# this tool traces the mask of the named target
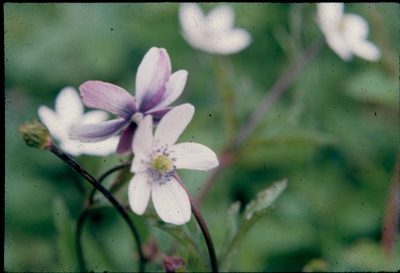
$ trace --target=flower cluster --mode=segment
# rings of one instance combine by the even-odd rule
[[[51,134],[59,143],[62,150],[74,156],[84,154],[104,156],[114,152],[119,155],[134,153],[131,170],[134,174],[128,188],[128,199],[132,211],[140,215],[144,213],[151,197],[156,212],[163,221],[179,225],[188,222],[191,217],[191,203],[186,189],[177,178],[176,169],[210,170],[219,164],[216,154],[207,147],[197,143],[175,143],[194,115],[194,107],[188,103],[173,107],[169,106],[181,95],[186,84],[188,73],[185,69],[173,72],[169,55],[164,48],[152,47],[145,55],[137,70],[134,96],[121,87],[110,83],[94,80],[84,82],[79,88],[81,98],[74,88],[68,86],[62,90],[56,99],[54,111],[43,105],[38,110],[38,115]],[[236,53],[248,47],[251,42],[251,35],[246,30],[234,27],[234,12],[231,7],[224,5],[215,8],[205,15],[197,3],[185,3],[180,6],[179,15],[183,37],[191,46],[209,53],[226,55]],[[369,60],[377,60],[380,56],[380,51],[375,45],[366,40],[369,31],[367,22],[360,16],[353,14],[344,14],[344,3],[323,3],[317,5],[318,22],[329,46],[344,60],[350,60],[354,54]],[[84,113],[84,107],[100,109]],[[108,121],[108,113],[117,117]],[[40,145],[35,142],[29,141],[33,145]],[[153,126],[157,127],[153,135]]]
[[[188,73],[184,69],[171,74],[171,62],[166,49],[153,47],[147,52],[139,66],[136,79],[136,97],[132,96],[124,89],[113,84],[99,81],[88,81],[79,86],[82,102],[75,89],[68,87],[62,90],[56,99],[55,112],[44,105],[39,108],[38,113],[42,121],[49,129],[52,136],[59,141],[61,148],[68,153],[75,156],[82,154],[105,155],[114,152],[118,154],[134,153],[131,171],[135,174],[131,180],[128,192],[130,205],[133,211],[140,215],[144,213],[151,195],[155,209],[163,221],[179,225],[188,222],[191,217],[191,206],[187,192],[174,176],[176,169],[210,170],[219,164],[215,153],[205,146],[195,143],[174,144],[194,116],[194,107],[188,103],[174,107],[167,107],[179,97],[185,86]],[[83,104],[88,107],[101,109],[83,114]],[[106,120],[108,115],[106,111],[119,117],[113,120]],[[152,127],[157,126],[154,136]],[[123,130],[121,136],[116,135]]]

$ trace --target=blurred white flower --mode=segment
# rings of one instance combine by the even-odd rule
[[[234,28],[234,10],[229,6],[224,5],[216,7],[209,12],[206,16],[200,7],[197,3],[185,3],[180,6],[179,15],[180,24],[182,29],[182,35],[184,38],[192,47],[197,48],[206,52],[224,55],[236,53],[248,47],[251,41],[251,36],[249,32],[240,28]]]
[[[344,14],[344,3],[319,3],[317,6],[317,16],[319,25],[324,35],[327,43],[335,53],[339,55],[344,60],[349,61],[353,56],[353,54],[370,61],[377,61],[380,57],[380,51],[378,47],[372,43],[366,40],[369,32],[368,22],[360,16],[355,14]]]
[[[71,155],[76,156],[83,154],[103,156],[115,152],[119,140],[118,136],[104,141],[88,143],[83,143],[78,140],[70,139],[71,131],[75,126],[83,124],[100,122],[106,120],[108,117],[108,113],[98,110],[89,111],[84,115],[84,107],[78,92],[72,87],[66,87],[61,90],[56,99],[55,104],[55,111],[43,105],[38,108],[38,115],[43,123],[48,129],[50,133],[59,143],[61,149],[65,152]]]
[[[154,207],[157,213],[164,222],[180,225],[189,221],[191,217],[191,207],[189,198],[187,192],[176,179],[174,176],[175,169],[209,170],[215,167],[219,164],[216,154],[212,150],[205,146],[197,143],[187,142],[176,144],[175,143],[192,118],[194,113],[194,107],[190,104],[186,103],[175,107],[168,112],[164,116],[160,121],[153,136],[152,116],[147,114],[139,124],[133,142],[133,151],[135,155],[131,167],[131,172],[135,173],[129,184],[128,192],[129,196],[129,203],[132,211],[139,215],[143,214],[147,206],[151,195]]]

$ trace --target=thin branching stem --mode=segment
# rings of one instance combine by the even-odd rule
[[[100,177],[98,180],[99,183],[103,183],[102,182],[106,177],[114,172],[128,167],[132,164],[131,161],[129,161],[116,166],[115,166],[107,171],[102,175]],[[98,188],[94,187],[91,192],[89,196],[89,203],[92,204],[94,203],[94,196]]]
[[[137,245],[137,250],[139,254],[140,258],[139,263],[139,271],[143,272],[147,261],[144,256],[141,248],[140,237],[138,232],[136,228],[124,208],[105,187],[100,183],[74,160],[69,156],[61,151],[58,147],[53,144],[47,149],[52,152],[67,164],[69,165],[86,180],[90,183],[106,197],[113,205],[125,220],[133,234],[135,241]]]

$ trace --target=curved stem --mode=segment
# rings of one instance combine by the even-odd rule
[[[106,177],[114,172],[119,170],[122,169],[129,167],[131,165],[131,161],[129,161],[124,163],[123,163],[112,168],[105,172],[98,180],[99,183],[103,183],[102,182]],[[91,192],[89,196],[89,204],[93,204],[94,202],[94,196],[96,192],[97,188],[95,187],[94,187]]]
[[[88,214],[88,211],[85,209],[78,219],[76,230],[76,248],[78,257],[78,261],[81,273],[82,272],[87,272],[84,260],[81,242],[81,237],[83,225],[85,219]]]
[[[177,180],[187,193],[190,201],[192,212],[196,219],[201,229],[206,242],[206,243],[210,257],[212,271],[214,272],[218,272],[218,268],[216,255],[212,239],[206,224],[196,204],[191,196],[188,191],[186,187],[176,172],[174,172],[173,176],[174,176],[176,180]]]
[[[114,206],[125,220],[132,232],[136,242],[138,251],[140,257],[139,266],[139,271],[142,272],[144,271],[145,264],[147,260],[145,258],[142,252],[139,234],[124,208],[105,187],[100,183],[91,175],[69,156],[61,151],[58,147],[53,144],[48,149],[70,166],[84,178],[102,193]]]

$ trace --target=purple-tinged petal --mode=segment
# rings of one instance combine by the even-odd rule
[[[127,91],[122,88],[112,84],[100,81],[87,81],[80,86],[81,95],[83,99],[83,103],[88,107],[101,109],[128,120],[137,110],[134,99]]]
[[[136,128],[137,128],[137,124],[133,122],[131,122],[128,127],[124,130],[120,137],[120,139],[119,143],[117,147],[116,154],[120,155],[130,153],[132,153],[132,141],[135,134]]]
[[[143,171],[143,164],[150,160],[152,152],[153,142],[152,117],[149,115],[144,117],[142,121],[139,124],[135,134],[135,138],[133,140],[132,147],[133,153],[134,151],[135,156],[132,163],[131,170],[133,172]]]
[[[191,215],[191,207],[189,198],[187,193],[175,178],[171,177],[169,182],[163,183],[153,182],[151,192],[152,197],[152,201],[156,211],[159,216],[163,221],[177,225],[181,225],[186,223],[190,221]]]
[[[130,206],[133,212],[139,215],[143,214],[148,204],[151,192],[152,182],[150,177],[147,172],[139,172],[134,175],[129,184],[128,189],[128,197]]]
[[[162,98],[159,102],[153,109],[160,109],[169,105],[177,99],[181,94],[182,93],[186,83],[188,75],[188,72],[185,70],[180,70],[178,71],[173,73],[170,77],[168,81],[165,86],[166,88],[164,94]]]
[[[160,146],[164,146],[171,147],[177,140],[187,126],[191,120],[194,114],[195,109],[192,104],[187,103],[175,107],[168,112],[161,120],[157,126],[154,137],[154,143],[159,143]]]
[[[83,142],[95,142],[104,140],[116,134],[124,128],[130,121],[126,121],[125,119],[121,118],[119,119],[111,120],[103,122],[92,124],[85,124],[77,126],[72,129],[70,139],[77,139]]]
[[[146,115],[151,115],[153,118],[153,124],[154,126],[158,125],[159,122],[165,114],[169,112],[172,108],[173,107],[170,107],[161,109],[157,110],[151,111],[146,112]]]
[[[219,164],[216,154],[209,148],[201,144],[195,143],[190,143],[182,143],[176,144],[170,148],[171,156],[175,158],[174,164],[177,169],[182,169],[205,170],[209,170],[218,166]]]
[[[136,77],[136,98],[139,111],[143,113],[157,105],[163,97],[165,90],[165,86],[171,74],[171,64],[169,56],[165,49],[153,47],[147,52],[139,66]]]

